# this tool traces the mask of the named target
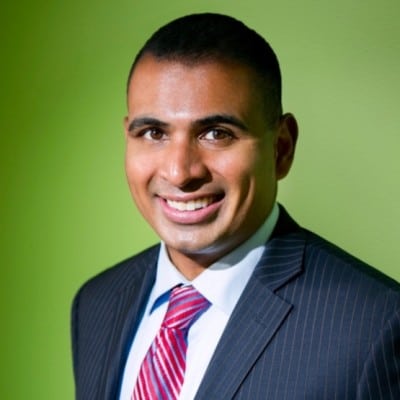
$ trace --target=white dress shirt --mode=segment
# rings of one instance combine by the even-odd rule
[[[119,400],[130,400],[142,362],[149,348],[161,325],[167,309],[169,291],[178,284],[192,284],[212,305],[192,325],[188,333],[188,341],[185,376],[179,399],[184,400],[192,400],[195,395],[220,338],[231,314],[251,275],[264,250],[264,246],[276,224],[279,214],[279,207],[275,204],[269,216],[260,228],[245,242],[237,248],[213,264],[190,282],[176,269],[169,259],[165,245],[161,244],[155,283],[150,294],[146,308],[129,352],[124,372]]]

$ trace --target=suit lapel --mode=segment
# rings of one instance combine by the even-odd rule
[[[276,290],[286,284],[300,274],[302,270],[302,261],[305,241],[304,234],[287,214],[283,208],[281,208],[280,218],[263,255],[247,285],[230,318],[197,393],[195,400],[220,398],[231,399],[240,386],[254,364],[273,338],[275,334],[284,323],[292,308],[292,304],[288,303],[275,294]]]
[[[117,398],[123,371],[130,345],[137,328],[148,297],[155,280],[158,251],[158,246],[135,261],[134,265],[131,266],[132,274],[124,283],[124,288],[115,296],[114,305],[114,314],[115,318],[111,335],[103,373],[103,377],[101,381],[104,385],[103,389],[98,393],[104,393],[104,399],[112,399]]]

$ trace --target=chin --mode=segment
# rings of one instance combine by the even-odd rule
[[[189,255],[192,254],[194,255],[199,254],[205,254],[209,252],[210,246],[210,242],[201,242],[184,239],[180,240],[175,238],[174,240],[165,240],[167,247],[172,248],[176,251],[180,253]]]

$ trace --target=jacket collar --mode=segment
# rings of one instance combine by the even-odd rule
[[[276,291],[286,285],[301,273],[306,234],[290,217],[285,210],[281,207],[279,220],[270,240],[267,244],[265,251],[246,287],[228,323],[214,354],[197,393],[195,399],[232,398],[246,376],[260,355],[265,349],[290,313],[293,306],[278,296]]]
[[[138,257],[134,257],[131,262],[127,267],[130,271],[130,276],[126,277],[125,282],[120,282],[123,286],[116,296],[114,303],[114,311],[115,321],[104,363],[103,375],[101,381],[104,387],[98,391],[104,395],[104,400],[117,399],[121,382],[123,372],[130,346],[142,316],[142,314],[155,279],[156,271],[157,259],[159,251],[159,246],[154,246]]]

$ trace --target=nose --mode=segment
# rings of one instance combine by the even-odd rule
[[[171,140],[170,142],[166,147],[162,158],[160,167],[161,171],[160,173],[162,177],[172,185],[176,187],[183,188],[191,185],[198,184],[209,177],[209,172],[204,159],[204,155],[195,140],[190,140],[186,139],[177,141]]]

